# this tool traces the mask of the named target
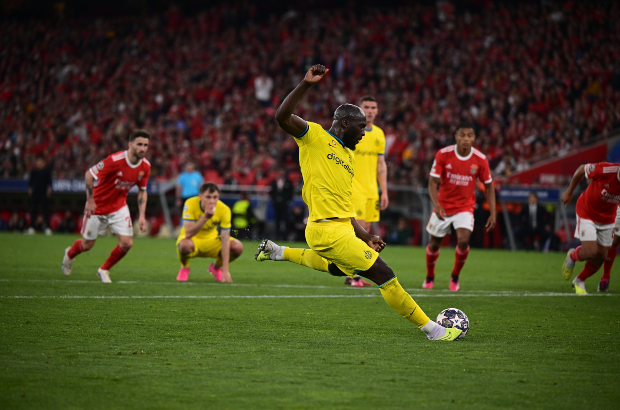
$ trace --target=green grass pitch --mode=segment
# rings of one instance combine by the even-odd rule
[[[427,292],[419,288],[425,275],[424,248],[387,247],[382,254],[403,285],[432,319],[444,308],[458,307],[468,314],[472,328],[465,339],[452,343],[428,341],[422,333],[385,304],[377,288],[352,289],[334,277],[285,262],[254,262],[253,257],[258,242],[245,241],[245,254],[231,265],[234,285],[218,284],[207,271],[209,260],[193,260],[189,283],[176,283],[178,269],[173,240],[136,239],[132,251],[111,271],[112,284],[100,284],[95,273],[116,242],[111,238],[101,238],[93,250],[77,257],[71,277],[63,276],[60,266],[64,250],[77,236],[31,237],[5,233],[0,240],[0,409],[108,409],[112,408],[151,409],[364,409],[460,408],[483,409],[512,408],[617,408],[620,404],[620,280],[613,269],[610,294],[596,294],[599,272],[586,283],[590,296],[576,297],[559,272],[565,254],[546,254],[472,249],[461,278],[461,291],[456,295],[447,290],[455,250],[443,247],[438,263],[435,289]]]

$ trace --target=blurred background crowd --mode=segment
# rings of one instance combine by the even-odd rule
[[[52,164],[53,178],[82,178],[87,168],[111,153],[125,149],[129,131],[140,125],[153,133],[149,155],[154,179],[174,179],[190,161],[205,178],[219,183],[269,185],[277,175],[276,168],[284,167],[293,183],[300,184],[296,142],[279,129],[274,120],[275,109],[313,63],[323,63],[331,72],[300,104],[298,112],[303,118],[329,127],[334,109],[344,102],[355,102],[366,93],[377,97],[380,113],[375,123],[384,129],[390,183],[426,187],[429,169],[437,149],[453,142],[452,128],[459,119],[472,121],[479,127],[477,147],[487,155],[498,178],[527,168],[533,160],[560,156],[599,139],[620,125],[620,28],[620,5],[616,2],[551,1],[507,3],[472,1],[463,4],[440,1],[385,9],[348,4],[347,8],[322,10],[307,14],[303,10],[267,11],[250,2],[221,5],[193,14],[173,6],[157,15],[81,19],[3,20],[0,24],[0,178],[26,178],[40,155]]]

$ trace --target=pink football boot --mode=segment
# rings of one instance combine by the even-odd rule
[[[212,273],[216,281],[221,282],[222,282],[222,273],[221,268],[217,268],[213,263],[209,265],[208,269],[210,273]]]
[[[177,277],[177,281],[187,281],[190,272],[190,268],[188,267],[181,267],[180,269]]]

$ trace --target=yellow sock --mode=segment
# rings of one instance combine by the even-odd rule
[[[423,311],[406,291],[402,287],[399,283],[396,277],[394,278],[380,287],[381,293],[388,305],[398,312],[404,317],[419,327],[426,325],[430,320]]]
[[[317,253],[310,249],[304,249],[288,248],[288,247],[284,249],[284,260],[288,261],[311,268],[320,271],[324,272],[328,272],[328,261],[317,254]]]

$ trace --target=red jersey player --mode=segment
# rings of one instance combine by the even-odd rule
[[[434,284],[435,264],[438,257],[441,243],[445,235],[449,233],[451,224],[457,232],[457,243],[455,253],[455,261],[449,287],[450,291],[458,291],[460,287],[459,282],[459,274],[465,263],[469,252],[469,242],[474,224],[475,190],[477,177],[485,184],[485,192],[491,213],[485,226],[487,231],[491,231],[495,226],[496,222],[495,205],[495,193],[492,183],[488,161],[483,153],[472,147],[475,139],[475,130],[473,125],[468,123],[462,123],[457,126],[455,133],[456,145],[446,147],[440,150],[437,154],[430,173],[429,188],[429,195],[434,207],[433,212],[426,228],[431,237],[426,252],[427,275],[422,287],[426,289],[432,289]],[[438,182],[441,184],[438,194]]]
[[[583,269],[577,277],[573,280],[572,285],[577,294],[587,294],[584,281],[595,273],[603,265],[613,243],[613,235],[617,214],[617,209],[620,202],[620,164],[603,162],[599,163],[581,165],[575,173],[568,189],[563,193],[561,199],[566,206],[571,202],[574,190],[584,176],[592,182],[580,196],[576,205],[576,216],[577,222],[575,235],[581,242],[581,246],[569,250],[562,269],[562,273],[565,280],[570,280],[576,261],[587,261]],[[603,276],[599,285],[599,292],[608,290],[609,277]]]
[[[137,129],[130,133],[129,139],[128,150],[115,153],[109,156],[88,170],[85,175],[87,199],[85,209],[84,223],[82,229],[83,238],[76,240],[72,246],[67,248],[63,259],[62,268],[64,275],[70,275],[74,258],[79,254],[90,249],[94,246],[97,236],[104,234],[109,225],[113,234],[117,234],[118,244],[112,251],[109,257],[98,270],[98,275],[103,283],[110,283],[109,271],[130,249],[133,243],[132,239],[133,233],[131,218],[126,200],[129,191],[135,184],[139,186],[138,198],[139,218],[139,227],[142,232],[146,231],[145,211],[147,200],[147,193],[146,189],[151,167],[149,162],[145,158],[150,139],[149,133],[144,130]]]

